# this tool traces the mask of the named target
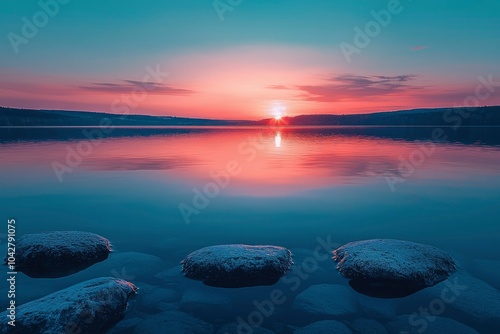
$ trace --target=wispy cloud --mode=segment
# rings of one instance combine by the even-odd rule
[[[191,90],[178,88],[166,85],[156,83],[146,82],[131,80],[124,80],[118,83],[92,83],[88,85],[79,86],[79,88],[86,90],[98,92],[115,93],[129,93],[136,89],[145,90],[151,93],[157,94],[181,96],[194,94],[196,92]]]
[[[419,51],[430,48],[430,46],[414,46],[409,49],[412,51]]]
[[[286,90],[291,90],[295,88],[283,85],[270,85],[265,88],[267,88],[271,89]]]
[[[301,85],[290,87],[282,86],[278,85],[268,86],[268,88],[275,89],[287,89],[299,91],[299,99],[304,101],[327,102],[336,102],[354,99],[360,100],[377,96],[384,96],[403,92],[405,91],[419,89],[419,87],[411,85],[410,81],[415,80],[418,76],[409,74],[393,76],[373,75],[372,76],[344,74],[336,76],[327,80],[324,85]]]

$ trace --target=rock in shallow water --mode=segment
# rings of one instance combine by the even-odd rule
[[[133,333],[136,334],[158,334],[162,333],[189,334],[212,334],[214,331],[214,327],[210,324],[202,320],[182,312],[174,311],[166,311],[148,319],[137,325]]]
[[[420,297],[427,301],[440,300],[445,304],[445,316],[450,311],[454,310],[462,313],[461,318],[482,325],[500,328],[500,291],[494,288],[485,282],[474,277],[465,272],[459,271],[450,277],[447,281],[437,285],[420,293]]]
[[[290,251],[283,247],[271,246],[253,246],[238,244],[232,245],[223,245],[206,247],[189,254],[182,262],[182,270],[186,277],[203,281],[203,283],[210,286],[232,288],[244,287],[275,284],[290,268],[293,263],[291,257]]]
[[[111,246],[109,241],[105,238],[94,233],[75,231],[57,231],[53,232],[31,234],[27,234],[18,238],[16,246],[16,269],[31,277],[42,278],[53,278],[66,276],[84,269],[98,262],[105,260],[111,251]]]
[[[140,308],[142,312],[143,311],[148,313],[158,309],[162,311],[162,303],[173,303],[178,301],[180,297],[180,293],[176,290],[172,289],[164,288],[148,284],[147,283],[137,282],[137,286],[141,287],[136,297],[136,306]]]
[[[251,327],[247,324],[235,322],[223,326],[221,329],[218,330],[216,334],[241,334],[245,333],[252,334],[275,334],[275,332],[271,331],[271,330],[260,327]]]
[[[135,292],[136,288],[133,284],[123,280],[112,278],[97,278],[70,287],[51,294],[37,300],[18,306],[16,310],[15,327],[8,325],[9,318],[6,311],[0,314],[0,333],[24,334],[61,333],[72,333],[89,334],[104,333],[112,327],[123,318],[129,299]]]
[[[181,300],[179,310],[197,315],[197,313],[207,316],[215,316],[223,314],[226,314],[231,311],[232,306],[230,297],[225,292],[219,289],[216,291],[207,291],[189,288],[184,291]]]
[[[359,294],[358,296],[358,302],[362,311],[368,318],[375,319],[382,319],[387,320],[396,317],[397,313],[397,305],[393,299],[386,299],[374,298]]]
[[[374,297],[391,298],[407,296],[426,287],[432,286],[444,280],[457,269],[457,264],[447,253],[432,246],[405,241],[386,239],[375,239],[348,243],[334,251],[334,261],[338,262],[337,268],[345,278],[350,279],[349,285],[359,292]]]
[[[358,310],[356,299],[351,291],[348,287],[341,285],[320,284],[320,285],[311,286],[299,294],[295,299],[292,306],[296,310],[310,314],[320,316],[336,316],[338,317],[351,316],[355,315]]]
[[[350,325],[350,329],[351,328],[354,334],[388,334],[388,331],[385,329],[386,328],[376,321],[372,319],[357,318],[359,319],[355,319]]]
[[[339,321],[331,320],[325,320],[316,322],[302,328],[300,328],[294,331],[294,334],[352,334],[351,330]]]
[[[397,317],[387,324],[386,327],[391,334],[399,334],[403,333],[408,334],[443,334],[447,333],[454,334],[479,334],[479,332],[459,322],[449,318],[441,317],[426,317],[406,315],[402,315]]]

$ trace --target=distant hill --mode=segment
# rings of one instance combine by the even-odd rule
[[[443,108],[406,110],[366,114],[338,115],[323,114],[319,115],[303,115],[292,117],[284,117],[279,124],[295,126],[311,126],[332,125],[345,126],[368,125],[411,126],[433,125],[438,126],[500,126],[500,106],[490,106],[471,109],[459,108]],[[169,116],[123,115],[95,112],[20,109],[0,107],[0,126],[98,126],[103,119],[108,119],[113,126],[226,126],[230,125],[237,126],[261,125],[278,124],[271,118],[258,121],[234,120],[217,120],[194,118],[185,118]]]
[[[500,106],[487,106],[489,107],[469,108],[443,108],[406,110],[365,114],[339,115],[330,115],[326,114],[316,115],[302,115],[294,117],[283,117],[282,122],[288,125],[347,125],[380,125],[403,126],[422,126],[426,125],[447,126],[452,126],[456,125],[465,126],[500,126]],[[267,124],[274,121],[271,118],[257,122],[262,125]]]
[[[134,115],[125,115],[97,112],[69,111],[55,110],[43,110],[21,109],[0,107],[0,126],[98,126],[103,119],[108,119],[113,126],[207,126],[250,125],[254,122],[242,121],[218,120],[164,116]]]

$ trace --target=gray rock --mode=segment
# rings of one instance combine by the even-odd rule
[[[109,241],[105,238],[94,233],[75,231],[58,231],[45,233],[27,234],[18,238],[16,244],[16,269],[23,272],[30,277],[51,277],[49,278],[62,277],[80,271],[96,263],[106,259],[111,251],[111,246]]]
[[[357,291],[370,296],[391,298],[407,296],[426,287],[432,286],[444,280],[457,269],[457,264],[447,253],[432,246],[405,241],[386,239],[373,239],[348,243],[334,251],[334,261],[338,262],[337,268],[343,276],[351,280],[349,284]]]
[[[358,318],[353,321],[350,326],[354,334],[388,334],[388,333],[387,329],[378,322],[372,319],[370,319]]]
[[[493,323],[500,327],[500,291],[494,288],[488,284],[464,272],[460,271],[449,278],[448,280],[422,292],[422,297],[430,302],[434,300],[440,300],[444,302],[446,310],[452,309],[457,310],[470,317],[470,321],[486,323]]]
[[[352,331],[346,326],[342,323],[338,321],[332,320],[324,320],[322,321],[316,322],[302,328],[300,328],[294,331],[294,334],[348,334],[352,334]]]
[[[446,333],[461,334],[479,334],[479,332],[467,326],[452,319],[444,317],[435,317],[431,322],[429,318],[417,316],[403,315],[397,317],[387,324],[386,327],[391,334],[399,334],[403,333],[412,334],[419,334],[423,333],[428,334],[442,334]]]
[[[126,310],[129,298],[135,294],[136,288],[133,284],[126,281],[107,277],[109,278],[99,278],[87,281],[56,292],[34,301],[18,306],[16,310],[15,327],[8,325],[9,318],[6,311],[0,314],[0,333],[29,334],[46,333],[52,334],[59,333],[74,333],[87,334],[104,333],[122,319]]]
[[[214,327],[210,324],[202,320],[182,312],[174,311],[167,311],[159,314],[144,321],[137,326],[136,327],[133,333],[136,334],[155,334],[164,333],[187,334],[212,334],[214,331]]]
[[[216,334],[239,334],[243,333],[262,334],[275,334],[275,332],[261,327],[251,327],[247,324],[237,323],[239,322],[234,322],[224,326],[220,329],[218,330]]]
[[[184,291],[181,300],[179,310],[191,313],[196,313],[198,312],[206,314],[223,314],[229,312],[231,309],[231,300],[229,296],[223,292],[213,291],[208,291],[197,289],[189,288]]]
[[[358,311],[356,299],[351,291],[348,287],[341,285],[320,284],[311,286],[296,296],[292,306],[295,309],[310,314],[322,316],[336,316],[340,317],[349,316],[353,316]]]
[[[238,244],[232,245],[223,245],[207,247],[196,251],[188,255],[182,262],[182,270],[186,277],[198,280],[202,280],[204,284],[211,286],[232,288],[275,284],[290,268],[293,263],[291,257],[290,251],[282,247],[272,246],[253,246]]]

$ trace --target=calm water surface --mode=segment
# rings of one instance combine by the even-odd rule
[[[500,212],[500,145],[499,128],[443,129],[447,136],[437,141],[430,141],[433,128],[191,128],[117,129],[105,138],[88,142],[82,133],[93,129],[0,129],[0,211],[5,223],[10,216],[17,219],[17,235],[51,230],[83,230],[101,234],[112,241],[114,250],[109,259],[79,273],[61,279],[34,279],[18,274],[18,301],[25,302],[92,277],[113,276],[131,280],[141,288],[141,293],[132,301],[126,317],[128,322],[117,326],[115,333],[132,333],[135,324],[164,310],[178,308],[179,300],[186,289],[195,289],[195,293],[225,295],[233,307],[214,305],[186,311],[213,324],[216,329],[241,317],[245,319],[255,308],[252,301],[266,299],[273,287],[285,291],[286,302],[265,319],[263,326],[278,333],[288,333],[311,322],[289,307],[295,296],[311,284],[348,284],[337,273],[331,260],[320,261],[294,289],[283,280],[275,286],[227,290],[207,287],[184,278],[178,272],[178,264],[189,252],[205,246],[228,243],[271,244],[287,247],[294,253],[296,265],[312,254],[315,248],[326,243],[333,247],[352,241],[375,238],[393,238],[430,244],[446,250],[460,262],[461,268],[481,279],[488,279],[474,270],[477,259],[500,261],[498,216]],[[389,301],[398,314],[410,314],[426,303],[425,297],[417,295],[388,301],[368,298],[382,309]],[[496,333],[495,326],[456,314],[448,307],[443,314],[486,333]],[[179,294],[176,300],[161,300],[161,294],[154,292],[155,287],[175,289]],[[389,320],[379,318],[360,307],[359,317],[376,318],[382,325]],[[67,165],[68,169],[58,175],[54,168]],[[368,299],[352,291],[359,302]],[[342,320],[349,325],[353,317]]]

